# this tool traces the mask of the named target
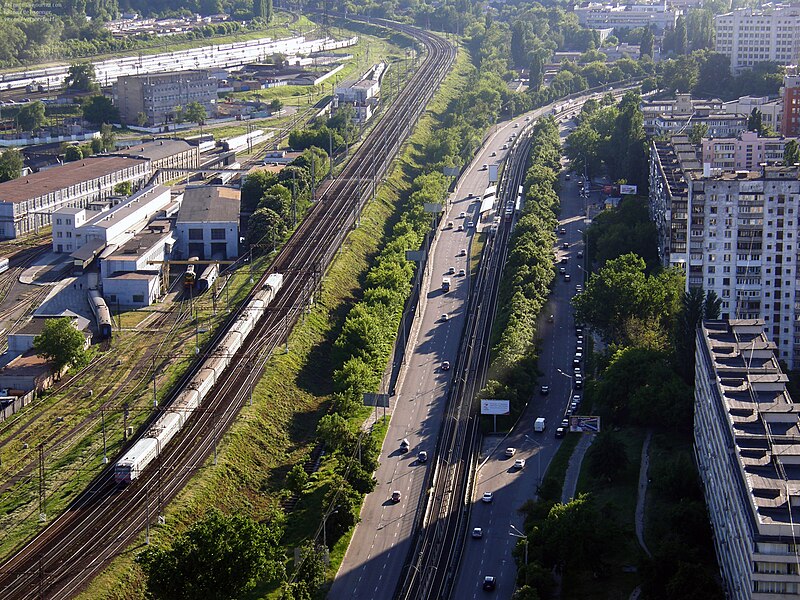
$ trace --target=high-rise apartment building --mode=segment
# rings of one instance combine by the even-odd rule
[[[715,51],[730,57],[731,69],[734,73],[761,62],[772,61],[782,65],[796,64],[800,55],[800,7],[777,4],[759,9],[745,8],[735,10],[715,17]]]
[[[800,182],[798,168],[762,165],[754,170],[723,171],[703,163],[697,147],[690,143],[686,137],[674,137],[671,142],[652,141],[650,160],[650,212],[658,230],[659,252],[663,265],[679,267],[686,273],[686,288],[699,288],[716,293],[722,300],[722,317],[728,318],[762,319],[764,330],[777,344],[779,358],[786,361],[790,368],[800,367],[800,302],[796,303],[798,289],[797,266],[799,262],[798,240],[800,236]]]
[[[782,372],[775,355],[776,347],[763,332],[764,323],[758,320],[705,322],[697,336],[694,418],[695,454],[712,527],[714,543],[727,598],[734,600],[774,600],[798,597],[800,591],[800,415],[785,387],[788,378]]]
[[[702,138],[702,162],[710,165],[712,169],[719,169],[732,171],[745,169],[749,170],[758,169],[761,163],[770,163],[783,162],[785,144],[792,139],[796,142],[797,138],[760,137],[756,132],[742,132],[738,137],[728,138]]]
[[[122,122],[128,124],[136,124],[140,114],[146,115],[146,125],[150,126],[168,124],[176,119],[178,107],[183,107],[192,102],[198,102],[205,107],[209,117],[214,115],[217,96],[217,79],[212,77],[208,70],[190,70],[167,73],[119,77],[113,85],[113,102],[120,112]]]
[[[599,2],[589,2],[582,5],[575,6],[573,10],[582,26],[590,28],[603,29],[611,28],[624,29],[633,29],[639,27],[649,27],[661,31],[674,27],[681,10],[665,3],[653,4],[606,4]]]

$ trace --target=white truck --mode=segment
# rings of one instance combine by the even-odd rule
[[[534,427],[534,431],[537,432],[544,432],[545,428],[545,418],[543,417],[539,417],[535,419]]]

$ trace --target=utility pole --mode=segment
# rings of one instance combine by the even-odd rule
[[[38,448],[39,462],[39,518],[40,522],[46,522],[45,501],[45,482],[44,459],[44,448],[43,443],[40,443]]]
[[[104,413],[104,409],[101,405],[102,436],[103,442],[103,456],[102,463],[107,465],[108,461],[107,452],[106,436],[105,425]]]
[[[153,358],[153,377],[152,375],[153,383],[153,407],[156,408],[157,406],[157,394],[156,371],[156,356],[154,353]]]
[[[297,202],[296,179],[296,172],[294,169],[292,172],[292,215],[293,229],[297,224]],[[312,181],[313,179],[313,165],[312,167]]]

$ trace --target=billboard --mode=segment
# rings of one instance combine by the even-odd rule
[[[508,415],[510,412],[510,400],[492,399],[481,399],[481,415]]]
[[[488,179],[490,183],[496,183],[499,179],[498,174],[499,168],[499,164],[489,164],[488,167]]]
[[[582,416],[572,415],[569,419],[569,432],[590,433],[598,433],[600,430],[600,416]]]
[[[363,402],[364,406],[372,406],[388,408],[389,406],[389,398],[390,398],[388,394],[372,393],[363,393]]]
[[[443,210],[443,205],[440,203],[424,203],[424,213],[441,213]]]
[[[619,193],[622,195],[637,195],[637,186],[635,185],[621,184],[619,187]]]

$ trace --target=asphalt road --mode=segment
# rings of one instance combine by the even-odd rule
[[[389,429],[383,446],[375,491],[367,496],[361,512],[361,518],[328,596],[332,600],[349,600],[389,598],[396,588],[409,549],[415,513],[423,497],[424,470],[431,467],[453,370],[442,371],[442,362],[447,361],[454,365],[465,321],[469,281],[468,261],[474,228],[467,227],[467,222],[477,223],[480,198],[488,184],[488,171],[481,166],[499,161],[505,153],[502,148],[515,128],[514,123],[523,124],[523,117],[495,128],[449,199],[446,216],[431,252],[423,297],[409,343],[405,367],[400,377],[396,395],[391,399],[392,413]],[[417,454],[425,449],[430,457],[426,464],[418,464]],[[451,278],[451,291],[445,294],[441,288],[443,277]],[[398,450],[404,437],[410,442],[410,452],[403,454]],[[394,490],[401,492],[401,502],[393,503],[390,498]],[[466,276],[458,275],[460,269],[466,269]],[[448,274],[449,267],[455,268],[455,274]],[[446,228],[449,221],[453,222],[453,228]]]
[[[484,576],[496,576],[497,585],[493,598],[511,598],[515,587],[516,569],[512,552],[523,529],[523,519],[518,510],[524,502],[535,497],[537,486],[562,441],[554,437],[555,430],[561,421],[572,394],[582,392],[572,390],[573,359],[576,345],[576,337],[570,300],[576,292],[576,284],[583,282],[582,260],[577,258],[577,251],[583,250],[582,233],[584,229],[584,200],[580,197],[577,176],[566,182],[562,177],[560,227],[566,228],[566,234],[557,234],[557,245],[554,249],[559,258],[567,256],[566,271],[571,276],[568,283],[562,274],[557,274],[554,291],[545,309],[538,329],[541,351],[538,366],[543,374],[538,383],[550,385],[549,395],[535,394],[517,425],[508,436],[487,436],[484,440],[477,473],[469,529],[482,528],[482,538],[467,538],[453,596],[459,600],[486,597],[488,593],[481,590]],[[544,416],[547,426],[543,433],[534,432],[534,419]],[[523,458],[527,462],[522,470],[513,468],[515,458]],[[492,503],[482,502],[482,495],[488,491],[493,493]],[[516,448],[516,454],[512,459],[505,456],[506,447]],[[548,323],[545,315],[554,315],[554,323]],[[570,245],[568,249],[561,248],[564,241]]]

